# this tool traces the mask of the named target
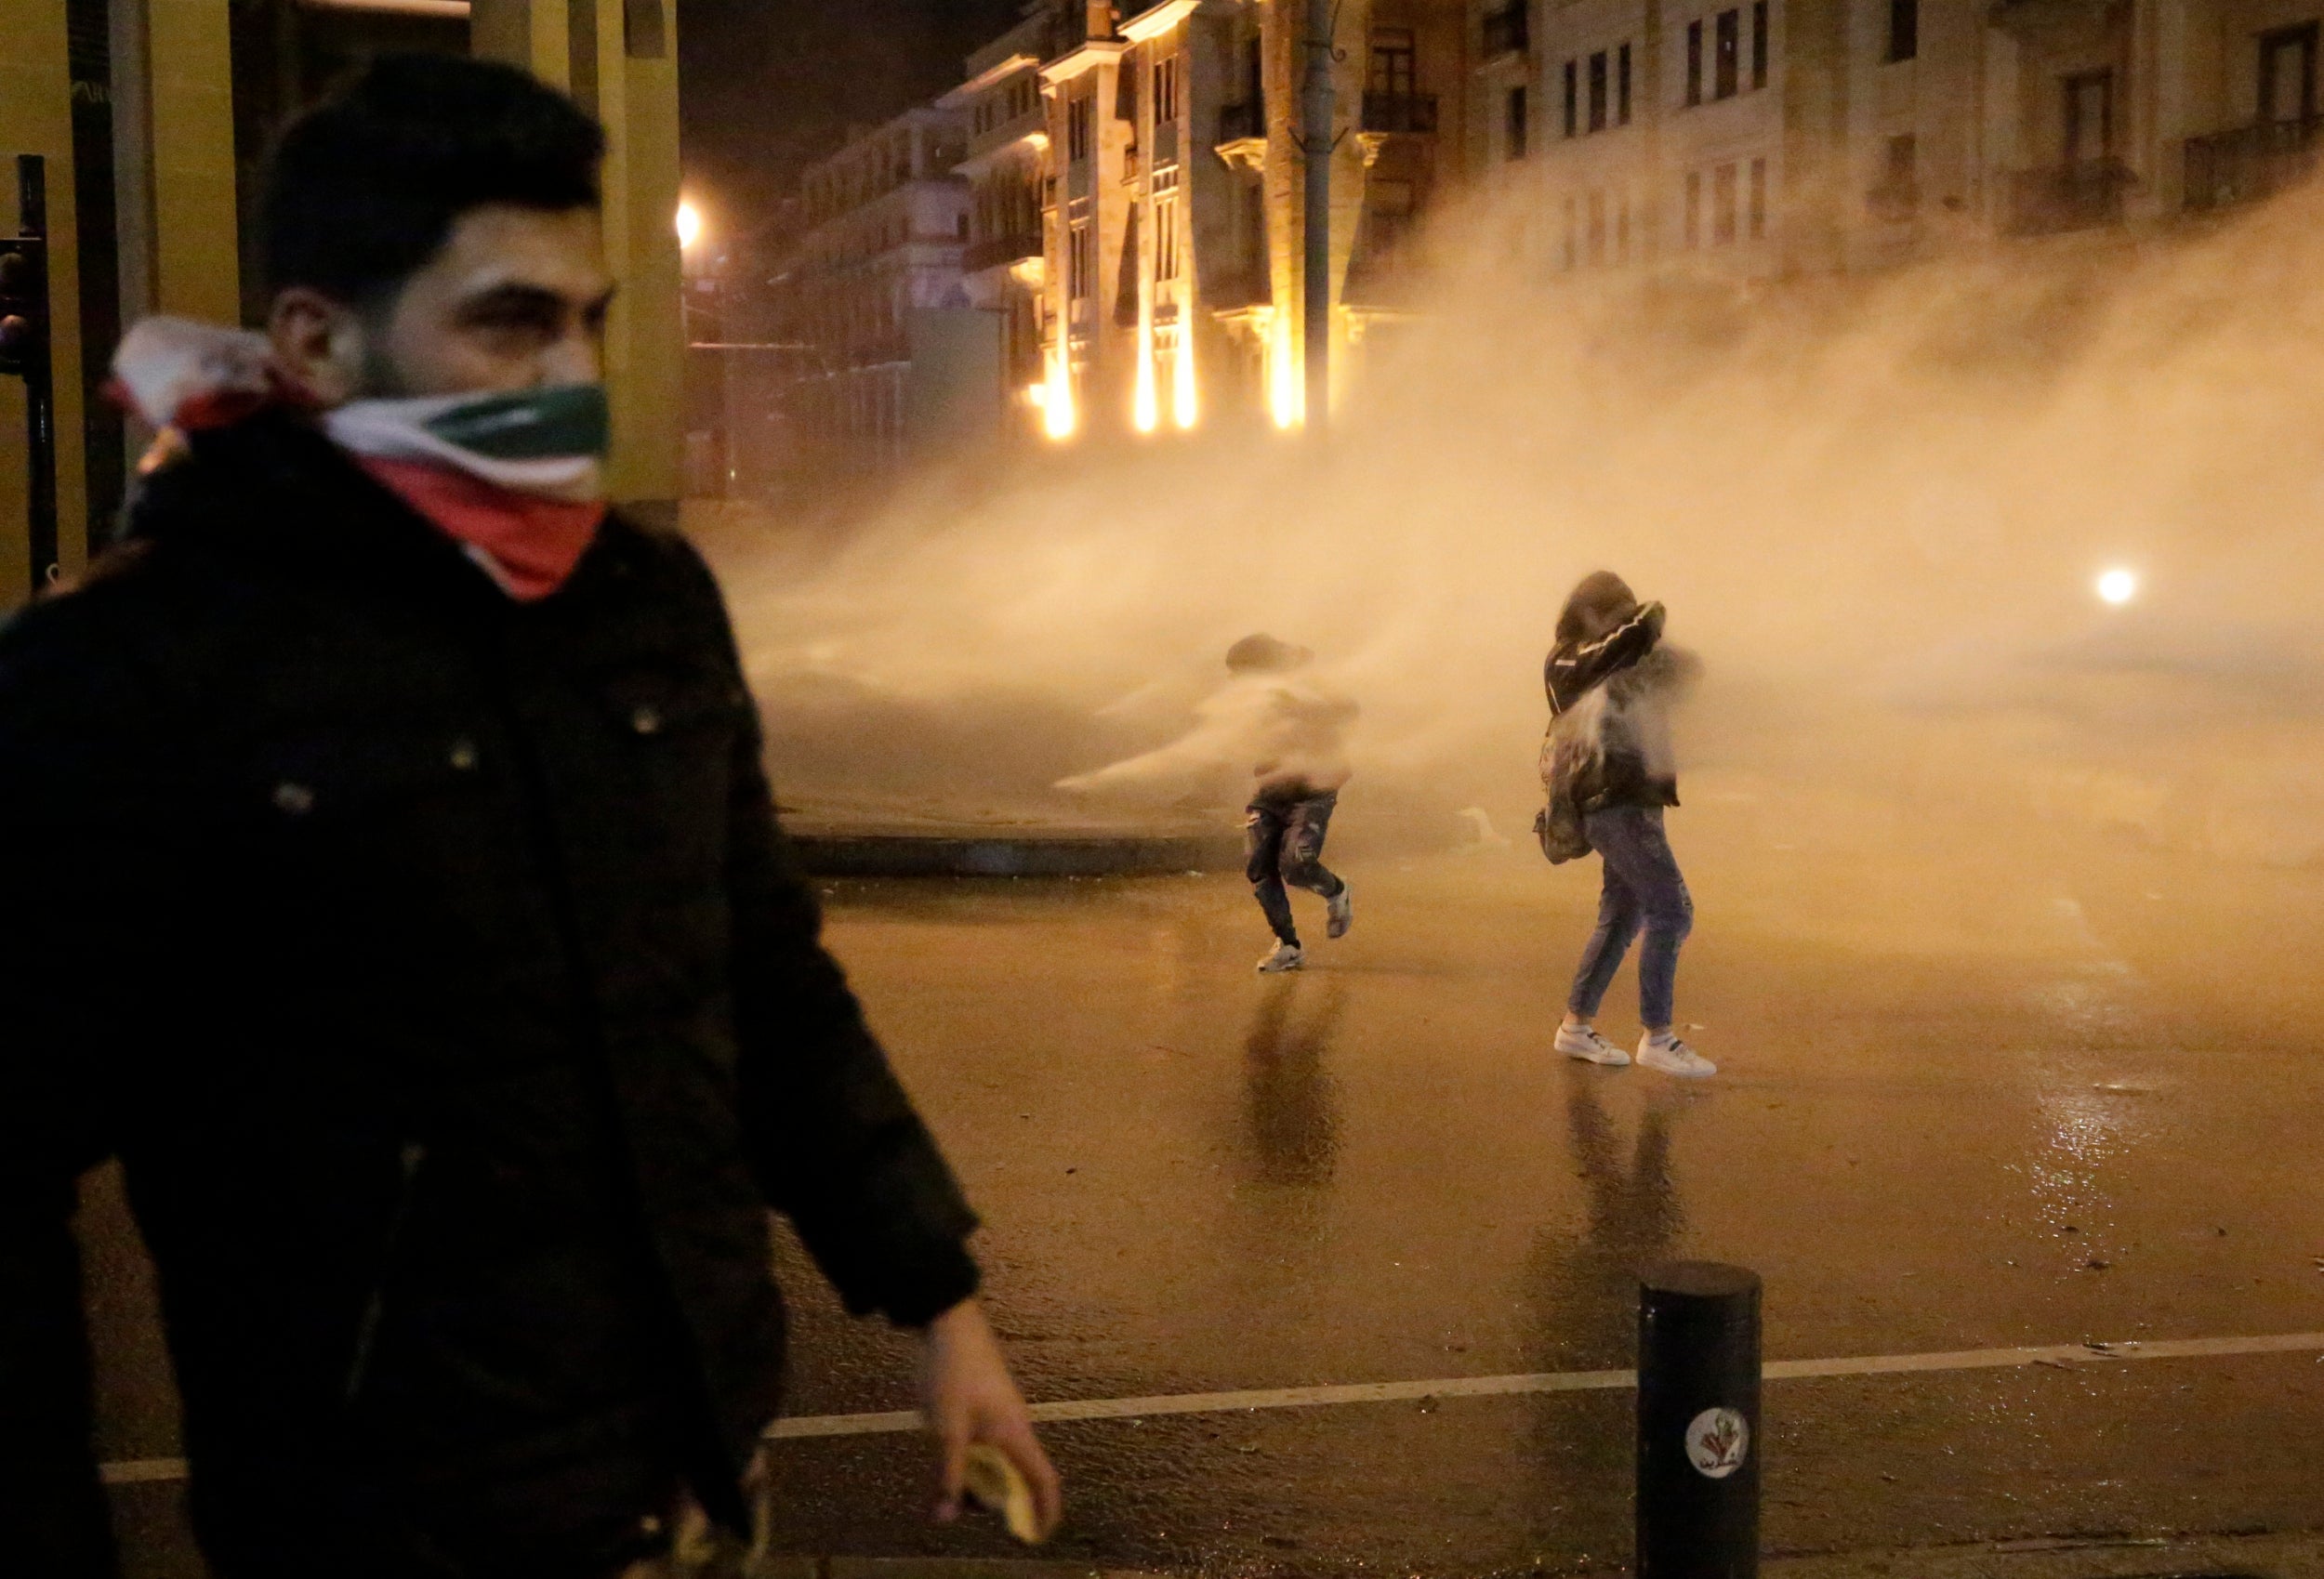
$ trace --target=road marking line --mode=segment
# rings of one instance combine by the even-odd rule
[[[1538,1374],[1047,1402],[1030,1408],[1036,1422],[1084,1421],[1442,1399],[1627,1389],[1636,1386],[1635,1373],[1625,1370]],[[1766,1362],[1762,1368],[1765,1381],[2020,1367],[2039,1364],[2101,1365],[2119,1361],[2222,1357],[2324,1350],[2324,1332],[2241,1337],[2064,1345],[1883,1356]],[[795,1417],[776,1422],[766,1434],[772,1441],[902,1432],[921,1428],[918,1412]]]
[[[1030,1407],[1036,1422],[1089,1421],[1444,1399],[1629,1389],[1636,1385],[1634,1371],[1611,1370],[1499,1375],[1042,1402]],[[2089,1343],[1880,1356],[1766,1362],[1762,1375],[1768,1381],[2026,1367],[2033,1365],[2097,1366],[2118,1362],[2230,1357],[2324,1351],[2324,1332],[2217,1338]],[[922,1428],[918,1411],[798,1417],[779,1420],[765,1432],[770,1441],[913,1432]],[[105,1482],[117,1485],[174,1481],[187,1474],[182,1459],[159,1458],[111,1463],[101,1468]]]

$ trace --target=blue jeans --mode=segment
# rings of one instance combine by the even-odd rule
[[[1581,956],[1567,1006],[1574,1015],[1587,1019],[1595,1016],[1631,943],[1643,928],[1645,935],[1639,964],[1641,1018],[1647,1028],[1667,1027],[1671,1023],[1676,969],[1681,947],[1692,928],[1692,901],[1665,835],[1663,808],[1620,805],[1586,814],[1584,831],[1603,860],[1604,878],[1598,925]]]
[[[1328,899],[1342,891],[1345,883],[1321,864],[1320,857],[1337,799],[1336,792],[1299,798],[1263,796],[1248,805],[1247,815],[1247,875],[1264,915],[1279,941],[1293,947],[1300,946],[1286,886],[1302,888]]]

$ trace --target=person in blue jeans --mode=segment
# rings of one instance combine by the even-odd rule
[[[1664,830],[1665,810],[1679,805],[1669,713],[1699,667],[1693,657],[1661,643],[1666,613],[1661,603],[1641,603],[1622,578],[1603,571],[1585,578],[1568,597],[1544,671],[1552,720],[1544,756],[1551,794],[1570,797],[1604,871],[1598,921],[1578,967],[1555,1047],[1568,1057],[1605,1066],[1631,1063],[1631,1054],[1600,1033],[1593,1021],[1632,940],[1644,935],[1638,969],[1643,1028],[1636,1061],[1671,1075],[1700,1078],[1715,1074],[1716,1066],[1686,1045],[1673,1032],[1673,1000],[1679,953],[1693,926],[1693,903]]]

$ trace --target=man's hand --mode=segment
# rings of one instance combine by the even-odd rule
[[[997,1338],[976,1300],[968,1300],[939,1316],[926,1330],[922,1366],[922,1400],[928,1428],[940,1442],[939,1497],[933,1516],[948,1523],[959,1516],[969,1447],[981,1442],[998,1450],[1020,1470],[1032,1490],[1043,1538],[1053,1533],[1063,1514],[1060,1477],[1036,1437],[1025,1401],[1010,1374]]]

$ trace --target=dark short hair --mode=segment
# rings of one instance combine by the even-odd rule
[[[556,212],[598,205],[604,134],[573,101],[514,67],[456,56],[413,54],[380,57],[333,97],[291,123],[272,153],[262,207],[264,257],[271,287],[308,286],[354,306],[390,296],[438,254],[460,216],[481,206],[505,204]]]

